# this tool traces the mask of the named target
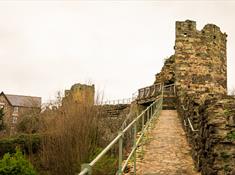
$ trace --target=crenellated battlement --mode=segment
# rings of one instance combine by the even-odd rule
[[[196,22],[195,21],[187,20],[185,21],[176,21],[176,38],[181,37],[192,36],[192,35],[197,33],[196,24]]]
[[[196,29],[196,21],[185,20],[187,21],[177,21],[176,24],[175,54],[175,81],[177,88],[181,90],[203,92],[218,93],[227,94],[227,70],[226,37],[227,37],[226,33],[222,33],[219,27],[213,24],[208,24],[200,31]]]

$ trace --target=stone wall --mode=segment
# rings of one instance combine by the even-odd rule
[[[213,24],[207,24],[201,31],[197,30],[195,21],[185,20],[187,21],[177,21],[176,25],[175,54],[166,60],[164,65],[160,73],[156,74],[155,83],[161,83],[168,84],[175,83],[176,89],[176,107],[180,117],[187,136],[188,140],[192,147],[192,155],[197,169],[202,172],[202,175],[225,175],[235,173],[235,98],[231,96],[227,96],[227,60],[226,47],[227,35],[221,32],[219,27]]]
[[[180,104],[185,106],[178,106],[178,111],[180,116],[182,120],[182,125],[186,131],[188,140],[192,147],[192,156],[195,162],[197,169],[201,171],[203,175],[224,175],[231,174],[232,171],[235,171],[235,104],[235,98],[230,96],[222,95],[208,94],[204,94],[199,96],[196,94],[184,95],[184,101]],[[196,131],[192,131],[188,119],[190,120],[193,127]]]
[[[187,20],[182,22],[177,21],[176,24],[175,56],[175,80],[176,87],[179,93],[183,90],[184,91],[195,93],[196,92],[210,92],[226,94],[227,92],[227,70],[226,39],[227,35],[221,32],[219,27],[213,24],[207,24],[200,32],[196,28],[196,22]]]
[[[100,107],[105,114],[105,116],[113,118],[117,118],[118,117],[122,114],[124,113],[126,114],[128,113],[130,108],[130,104],[119,104],[117,105],[104,105],[100,106]]]
[[[30,114],[33,115],[37,115],[40,113],[41,109],[39,108],[35,108],[19,106],[12,106],[8,100],[6,99],[5,95],[0,95],[0,103],[1,103],[0,107],[3,108],[4,115],[3,118],[4,129],[1,131],[0,132],[0,137],[2,136],[13,135],[17,133],[17,124],[26,116]],[[14,116],[14,108],[18,108],[18,111],[17,111]]]
[[[102,145],[107,145],[113,139],[117,136],[119,130],[120,130],[123,123],[126,120],[127,116],[130,112],[130,105],[128,104],[120,104],[116,105],[106,105],[96,106],[100,109],[98,111],[102,112],[101,116],[104,116],[99,120],[100,124],[100,132],[102,133],[102,137],[101,139]]]
[[[62,105],[66,105],[66,103],[74,102],[80,104],[94,105],[95,93],[95,86],[93,85],[89,85],[77,83],[72,86],[70,90],[65,90],[65,95],[63,99],[62,100]]]
[[[201,134],[200,132],[202,138],[201,145],[203,145],[203,153],[201,158],[202,164],[202,170],[203,174],[232,174],[231,171],[235,172],[235,99],[228,96],[223,96],[219,98],[209,99],[205,101],[205,105],[208,106],[205,111],[201,116],[201,120],[200,126],[202,129]]]
[[[160,73],[157,73],[155,76],[155,80],[154,84],[163,83],[166,85],[171,84],[172,84],[176,81],[175,80],[174,65],[175,59],[173,54],[172,56],[166,59],[165,60],[164,65]]]
[[[7,134],[5,133],[9,134],[10,133],[10,129],[12,124],[12,120],[13,106],[11,106],[11,105],[7,100],[4,95],[0,95],[0,102],[5,105],[2,105],[2,106],[4,109],[3,123],[4,123],[6,131],[5,129],[4,133]],[[2,132],[4,131],[0,131]],[[1,133],[0,134],[1,136]]]
[[[196,22],[187,20],[182,22],[176,22],[175,60],[174,67],[176,91],[177,91],[177,108],[187,135],[189,143],[192,145],[192,156],[195,162],[197,169],[201,171],[203,175],[230,174],[235,166],[235,146],[234,142],[235,126],[234,120],[235,116],[234,106],[235,108],[235,99],[230,96],[227,96],[227,76],[226,39],[227,35],[221,32],[218,26],[211,24],[207,24],[200,32],[196,28]],[[193,126],[194,132],[190,126],[190,123]]]

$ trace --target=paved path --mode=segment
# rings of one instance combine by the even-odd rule
[[[194,170],[193,161],[190,155],[190,148],[188,145],[186,138],[176,111],[174,110],[163,110],[158,120],[152,130],[148,133],[149,141],[144,147],[144,154],[143,159],[137,159],[137,175],[198,175],[201,173],[198,173]]]

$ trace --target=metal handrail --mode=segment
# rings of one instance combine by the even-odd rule
[[[170,89],[171,91],[171,88],[173,88],[173,92],[175,95],[176,91],[175,84],[168,84],[170,85],[166,85],[163,87],[167,90],[169,87]]]
[[[189,125],[192,131],[194,132],[198,132],[200,130],[195,130],[192,124],[190,119],[188,118],[187,117]]]
[[[138,91],[137,91],[133,93],[132,96],[132,101],[135,101],[137,99],[138,95]]]
[[[146,92],[147,91],[145,95],[147,98],[149,96],[151,89],[151,87],[147,87],[149,88],[146,88]]]
[[[133,98],[122,98],[124,99],[110,100],[109,100],[101,102],[101,105],[111,105],[126,104],[130,104],[133,100],[134,102]]]
[[[144,129],[141,133],[141,134],[136,142],[136,144],[133,148],[127,159],[126,161],[125,159],[125,162],[122,168],[122,172],[124,171],[128,163],[132,156],[135,152],[139,144],[142,139],[142,138],[144,135],[144,134],[146,131],[153,118],[151,118],[148,122],[144,128]],[[154,115],[160,110],[161,106],[158,106],[157,110],[155,111]]]
[[[156,86],[154,86],[154,89],[151,95],[152,96],[154,96],[156,92]]]
[[[143,88],[138,89],[140,90],[143,90],[147,88],[149,88],[153,86],[163,85],[162,84],[162,83],[158,83],[156,84],[152,84],[154,85],[147,86]]]
[[[188,126],[185,120],[186,119],[183,120],[185,128],[187,126]]]
[[[169,87],[173,87],[175,85],[173,84],[167,84],[169,85],[164,85],[165,88]]]
[[[141,99],[151,97],[155,95],[157,93],[155,92],[160,92],[162,89],[162,84],[160,83],[156,83],[158,84],[154,84],[150,86],[147,86],[138,90],[138,94],[137,99]]]
[[[184,125],[186,128],[188,126],[186,121],[184,120],[186,119],[183,119]],[[189,109],[186,109],[184,105],[181,105],[181,106],[185,112],[186,111]]]
[[[190,119],[190,118],[187,117],[187,120],[189,124],[190,128],[192,132],[197,132],[200,130],[194,129],[194,128],[192,123]],[[184,105],[181,105],[184,111],[187,111],[189,109],[186,109]],[[184,118],[184,126],[188,126],[186,121],[185,120]]]
[[[92,168],[96,163],[98,161],[118,142],[119,142],[119,154],[118,175],[121,175],[125,169],[130,158],[134,155],[134,171],[136,175],[136,150],[148,127],[153,118],[154,117],[158,117],[160,114],[161,108],[162,110],[163,95],[162,95],[157,99],[149,106],[139,115],[127,126],[121,131],[118,134],[109,144],[97,157],[88,164],[83,164],[82,167],[82,171],[78,174],[81,175],[92,174]],[[134,127],[134,145],[127,159],[124,164],[125,165],[122,165],[122,161],[123,155],[122,156],[123,148],[123,138],[124,134],[132,127]],[[141,133],[140,137],[136,141],[137,131],[137,122],[141,119],[142,119],[142,123],[141,121],[142,126]],[[145,115],[147,115],[147,120],[145,123]]]
[[[181,105],[184,111],[187,111],[189,109],[186,109],[184,105]]]

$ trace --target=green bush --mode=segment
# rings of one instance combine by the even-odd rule
[[[27,116],[22,117],[22,118],[17,125],[17,131],[20,133],[27,133],[29,134],[38,132],[40,127],[41,122],[39,117],[35,115],[36,116],[25,115]]]
[[[6,153],[14,153],[17,147],[21,149],[23,152],[28,154],[30,151],[31,149],[33,153],[39,152],[38,151],[40,147],[41,137],[41,136],[37,134],[31,134],[33,135],[26,134],[22,134],[17,136],[6,138],[0,139],[0,157],[1,157]]]
[[[5,154],[2,160],[0,160],[0,174],[3,175],[36,175],[36,172],[33,167],[30,163],[31,162],[27,161],[23,154],[22,154],[20,150],[16,150],[16,153],[12,155],[11,155],[8,153]]]

